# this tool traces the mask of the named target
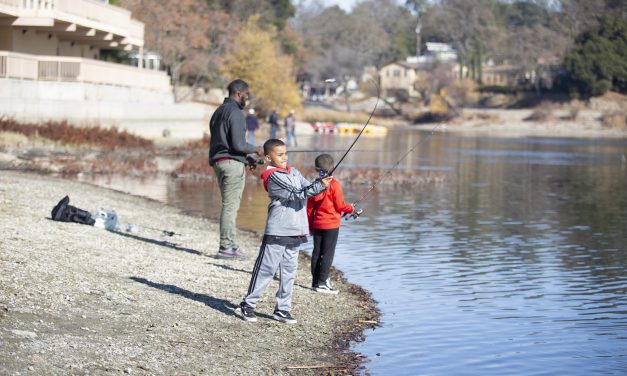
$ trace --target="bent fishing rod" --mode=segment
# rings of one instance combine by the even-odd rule
[[[361,202],[363,202],[375,188],[378,184],[382,182],[386,175],[391,174],[394,169],[411,153],[421,144],[434,134],[435,130],[444,123],[438,123],[430,132],[427,136],[421,137],[419,141],[410,149],[390,168],[383,174],[379,178],[375,183],[371,184],[365,193],[356,201],[352,203],[354,207]],[[345,216],[345,220],[352,219],[356,219],[363,212],[363,208]]]
[[[377,99],[375,105],[368,118],[361,130],[355,139],[335,166],[329,171],[323,176],[325,177],[332,176],[333,173],[339,166],[351,150],[363,133],[368,125],[376,110],[380,99],[380,88],[378,84],[373,80],[371,80],[375,86],[377,90]],[[335,82],[335,79],[328,79],[324,82]]]

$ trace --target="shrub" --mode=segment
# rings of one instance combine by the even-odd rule
[[[565,60],[565,67],[567,71],[567,85],[571,93],[577,92],[587,96],[599,96],[610,90],[618,91],[623,93],[627,92],[627,21],[620,17],[603,17],[599,25],[579,35],[576,39],[574,47]]]
[[[65,121],[49,121],[41,123],[20,123],[11,118],[0,117],[0,131],[18,133],[30,137],[40,137],[65,144],[97,146],[106,149],[112,150],[120,147],[125,148],[136,148],[153,149],[154,145],[152,141],[143,138],[129,133],[125,131],[121,131],[114,127],[110,128],[92,127],[80,127],[74,126]]]
[[[553,112],[550,105],[544,103],[535,109],[529,116],[524,119],[525,121],[546,122],[554,119]]]
[[[449,97],[451,97],[457,106],[472,105],[477,103],[479,99],[479,94],[477,90],[477,84],[472,80],[459,80],[461,81],[456,81],[446,88],[446,92]]]

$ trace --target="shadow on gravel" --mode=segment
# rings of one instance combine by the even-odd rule
[[[156,245],[162,246],[179,251],[185,252],[196,255],[203,256],[205,255],[201,252],[190,248],[181,247],[174,243],[162,240],[158,240],[144,237],[123,232],[115,230],[111,231],[111,232],[121,236],[126,237]]]
[[[240,272],[250,274],[252,274],[252,272],[247,270],[236,268],[226,265],[222,264],[212,263],[210,262],[206,264],[212,265],[225,270]]]
[[[191,291],[183,289],[174,285],[162,284],[158,283],[139,277],[130,277],[131,280],[144,284],[151,287],[165,291],[169,293],[176,294],[195,301],[200,302],[212,308],[229,316],[236,316],[234,311],[237,306],[229,301],[202,294],[195,293]]]

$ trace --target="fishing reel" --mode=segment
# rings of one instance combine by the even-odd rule
[[[354,210],[352,213],[345,213],[341,216],[346,220],[355,220],[362,214],[364,210],[363,208],[359,208],[356,204],[353,204]]]
[[[248,167],[251,171],[254,171],[258,165],[262,165],[265,164],[265,160],[263,158],[255,157],[254,158],[253,154],[250,154],[246,156],[246,163]]]

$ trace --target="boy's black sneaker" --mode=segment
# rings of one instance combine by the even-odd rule
[[[244,320],[250,322],[256,322],[257,320],[257,316],[255,315],[254,308],[250,306],[244,302],[241,302],[239,308],[240,306],[241,315],[243,319]]]
[[[289,311],[280,310],[276,309],[273,314],[273,318],[278,321],[289,324],[296,324],[297,320],[293,317],[291,315]]]

